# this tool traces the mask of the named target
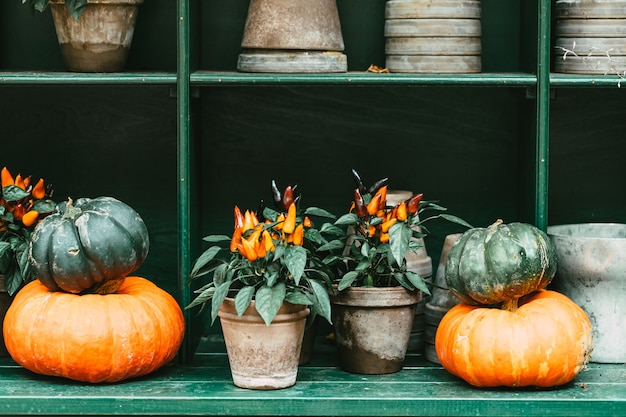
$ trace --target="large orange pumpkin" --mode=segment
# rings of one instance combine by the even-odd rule
[[[185,324],[181,309],[173,297],[146,279],[138,277],[127,277],[115,293],[106,295],[90,294],[80,295],[62,292],[52,292],[39,281],[32,281],[18,292],[5,317],[3,329],[5,344],[12,358],[19,364],[35,373],[64,377],[75,380],[94,383],[103,382],[114,382],[151,373],[169,362],[175,357],[183,339]]]
[[[566,296],[553,291],[542,290],[520,298],[518,308],[502,309],[459,304],[451,309],[440,322],[435,339],[436,353],[443,367],[451,373],[478,387],[492,387],[499,386],[516,387],[527,386],[550,387],[561,385],[571,381],[588,362],[592,348],[592,331],[590,322],[584,311]]]

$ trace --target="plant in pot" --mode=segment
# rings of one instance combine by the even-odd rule
[[[309,216],[333,217],[330,213],[318,208],[298,209],[300,199],[295,197],[291,186],[279,194],[274,186],[274,200],[279,202],[279,210],[274,210],[261,204],[256,212],[247,209],[244,214],[236,205],[234,209],[234,230],[232,236],[212,235],[205,237],[205,241],[215,244],[202,253],[192,268],[191,279],[209,274],[210,279],[208,283],[195,291],[198,295],[187,308],[210,305],[212,323],[219,316],[223,332],[234,384],[239,387],[253,389],[277,389],[295,385],[306,319],[309,314],[318,315],[330,321],[330,303],[328,291],[332,281],[330,270],[316,254],[315,248],[323,239]]]
[[[5,166],[1,172],[0,211],[0,316],[2,320],[17,290],[25,283],[33,279],[28,260],[28,247],[30,237],[39,221],[54,210],[56,204],[50,200],[53,188],[46,186],[43,178],[36,182],[29,176],[23,177],[18,174],[15,178]],[[0,348],[0,355],[4,356],[7,354],[3,339]]]
[[[22,4],[26,4],[34,10],[42,12],[50,5],[62,56],[66,67],[69,71],[83,72],[118,72],[124,69],[133,37],[139,6],[144,0],[22,0]]]
[[[341,368],[349,372],[367,374],[383,374],[397,372],[402,368],[410,336],[416,305],[420,301],[422,293],[430,293],[423,277],[407,269],[405,254],[419,248],[419,240],[429,233],[423,223],[439,217],[467,227],[472,227],[458,217],[444,213],[445,208],[432,201],[423,201],[423,194],[418,194],[390,208],[386,205],[387,179],[380,180],[369,187],[365,186],[357,172],[352,170],[357,184],[349,212],[340,217],[334,224],[343,233],[319,249],[330,251],[324,262],[335,267],[340,278],[331,296],[332,306],[332,317]],[[424,217],[430,212],[435,214]]]

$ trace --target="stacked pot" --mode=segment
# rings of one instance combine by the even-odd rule
[[[386,66],[391,72],[422,73],[475,73],[481,71],[481,0],[388,0],[385,8]]]
[[[554,68],[555,72],[589,74],[619,73],[623,74],[626,69],[626,0],[557,0],[555,7],[555,53]]]

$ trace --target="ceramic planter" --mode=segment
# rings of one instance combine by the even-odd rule
[[[403,287],[381,288],[370,288],[354,287],[331,295],[333,321],[340,366],[345,371],[363,374],[386,374],[400,371],[404,361],[411,332],[416,306],[421,298],[421,292],[410,292]]]
[[[626,0],[557,0],[554,7],[555,22],[554,27],[554,71],[565,73],[592,74],[621,73],[626,69]]]
[[[586,312],[592,324],[594,346],[591,362],[618,363],[626,363],[626,328],[623,321],[626,316],[626,305],[624,301],[626,297],[626,224],[588,223],[550,226],[547,231],[556,248],[558,264],[556,275],[549,287],[563,293],[570,298]]]
[[[242,316],[238,316],[235,309],[234,299],[228,298],[221,304],[219,315],[224,337],[234,385],[243,388],[263,390],[286,388],[295,384],[296,380],[304,331],[309,310],[306,306],[284,303],[271,324],[267,326],[254,307],[254,301]]]
[[[66,68],[71,71],[82,72],[118,72],[124,69],[132,40],[139,6],[144,0],[90,0],[79,19],[75,20],[68,11],[63,0],[49,0],[57,36]]]

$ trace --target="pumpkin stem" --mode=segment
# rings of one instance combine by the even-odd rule
[[[515,299],[504,301],[501,306],[501,309],[504,310],[511,312],[515,312],[518,308],[518,298],[515,298]]]
[[[488,227],[496,227],[504,223],[502,219],[497,219],[493,224]]]
[[[126,277],[121,278],[112,279],[100,282],[93,285],[85,290],[81,292],[81,295],[86,294],[95,294],[104,295],[116,293]]]
[[[66,204],[66,208],[64,213],[63,214],[62,219],[68,219],[73,220],[77,217],[83,212],[80,208],[74,206],[72,198],[68,197],[68,201]]]

